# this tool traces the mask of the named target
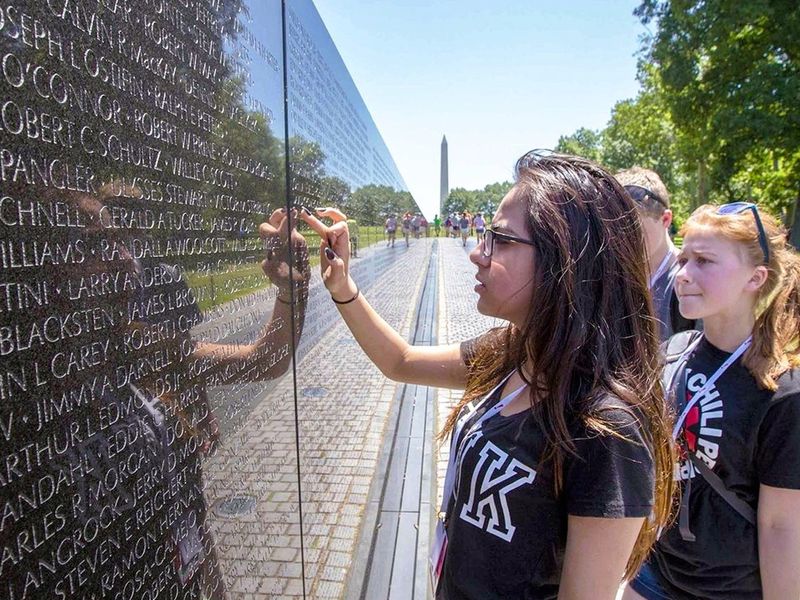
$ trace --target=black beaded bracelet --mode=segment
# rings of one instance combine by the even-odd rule
[[[334,303],[341,305],[348,304],[356,300],[360,294],[360,290],[356,285],[356,291],[355,295],[351,298],[345,301],[340,301],[336,300],[331,294],[331,299],[332,299]]]

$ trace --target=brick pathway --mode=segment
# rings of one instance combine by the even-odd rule
[[[313,598],[343,598],[371,481],[374,476],[386,430],[387,419],[396,386],[380,374],[355,343],[315,274],[311,284],[312,300],[298,354],[297,375],[297,411],[300,432],[296,432],[294,388],[290,374],[277,381],[226,387],[215,394],[211,404],[224,413],[227,434],[217,454],[203,464],[207,504],[212,507],[209,519],[228,590],[234,598],[300,598],[303,592],[296,442],[299,437],[306,597]],[[376,310],[404,336],[408,336],[417,297],[424,277],[432,240],[414,240],[409,249],[399,242],[394,249],[377,246],[364,250],[352,266],[355,279]],[[250,510],[236,517],[224,517],[225,502],[233,499]]]

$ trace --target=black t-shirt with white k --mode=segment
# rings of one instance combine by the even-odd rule
[[[778,381],[779,387],[775,393],[761,388],[739,360],[723,373],[709,391],[688,414],[683,431],[686,446],[721,478],[727,488],[757,510],[760,483],[780,488],[800,489],[800,370],[795,369],[784,374]],[[677,524],[661,536],[654,553],[653,563],[657,566],[666,592],[676,600],[700,598],[726,600],[754,600],[762,597],[756,528],[738,514],[684,458],[676,468],[676,475],[682,482],[691,477],[689,500],[690,529],[697,539],[693,542],[683,541]],[[730,355],[718,349],[703,338],[687,364],[687,399],[692,396]]]
[[[640,424],[618,399],[609,398],[605,401],[604,416],[624,438],[588,430],[584,424],[572,427],[578,457],[569,456],[565,461],[562,492],[556,498],[551,465],[540,463],[545,444],[544,434],[528,411],[506,417],[499,414],[486,420],[478,432],[467,438],[455,493],[455,500],[450,503],[447,521],[448,548],[437,599],[548,599],[557,597],[566,541],[568,515],[615,518],[649,516],[653,502],[654,470],[652,458],[642,439]],[[488,403],[475,411],[474,419],[501,399],[498,389]]]

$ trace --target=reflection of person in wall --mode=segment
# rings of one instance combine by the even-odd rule
[[[387,247],[390,246],[394,247],[396,236],[397,223],[397,219],[395,215],[391,214],[386,220],[385,225],[385,231],[387,238]]]
[[[183,270],[147,257],[133,258],[143,239],[114,225],[109,197],[62,193],[44,198],[41,203],[58,202],[66,227],[18,227],[6,229],[7,243],[16,250],[18,268],[5,264],[7,278],[21,289],[44,290],[26,311],[0,313],[4,369],[17,374],[21,385],[14,389],[3,386],[3,416],[12,422],[1,445],[8,467],[0,477],[3,501],[0,532],[0,598],[126,597],[223,598],[226,592],[212,537],[207,529],[201,460],[217,442],[218,426],[207,401],[206,388],[221,382],[271,380],[286,371],[291,361],[291,345],[301,333],[309,273],[305,242],[279,210],[259,229],[268,250],[262,268],[278,290],[271,318],[251,342],[236,345],[200,342],[191,338],[191,329],[203,320],[196,299],[201,290],[188,288]],[[296,253],[294,276],[288,267],[290,243]],[[291,328],[293,306],[296,328]]]
[[[407,248],[409,245],[409,239],[411,234],[412,224],[412,216],[410,212],[406,212],[403,217],[402,224],[403,234]]]
[[[658,337],[648,295],[642,233],[631,198],[609,173],[586,159],[533,151],[517,161],[515,186],[504,198],[484,238],[469,256],[477,268],[478,312],[509,322],[465,343],[442,346],[411,346],[374,312],[349,274],[346,225],[337,223],[330,230],[334,255],[328,250],[320,257],[323,280],[345,321],[366,353],[389,378],[414,384],[466,389],[464,398],[448,418],[443,434],[451,435],[450,462],[444,484],[444,500],[431,560],[437,599],[568,598],[614,600],[622,580],[636,572],[654,541],[657,529],[668,522],[674,487],[668,414],[659,383]]]

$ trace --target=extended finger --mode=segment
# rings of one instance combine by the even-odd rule
[[[325,250],[329,248],[328,244],[323,238],[320,242],[320,262],[321,270],[324,271],[326,267],[330,262],[326,254]]]
[[[278,230],[281,240],[285,242],[289,239],[289,225],[290,221],[294,221],[297,215],[297,211],[292,208],[291,217],[290,219],[284,212],[284,216],[279,225]]]
[[[283,216],[275,225],[268,223],[262,223],[259,227],[259,234],[262,240],[266,240],[278,238],[284,241],[288,238],[288,219]]]
[[[277,209],[272,212],[268,221],[271,225],[277,229],[279,227],[281,220],[285,217],[286,213],[286,209],[283,207]]]
[[[318,234],[322,240],[328,240],[328,227],[316,217],[307,209],[303,209],[300,213],[300,218],[308,224],[310,228]]]
[[[280,208],[273,211],[266,222],[261,224],[259,227],[259,234],[262,239],[278,235],[281,224],[285,217],[285,209]]]
[[[316,210],[317,214],[323,217],[331,218],[335,224],[347,220],[347,216],[338,209],[333,207],[326,207],[324,208],[317,208]]]
[[[349,237],[348,230],[347,226],[345,222],[338,222],[328,228],[328,238],[331,244],[334,244],[337,239],[342,238],[348,239]]]

